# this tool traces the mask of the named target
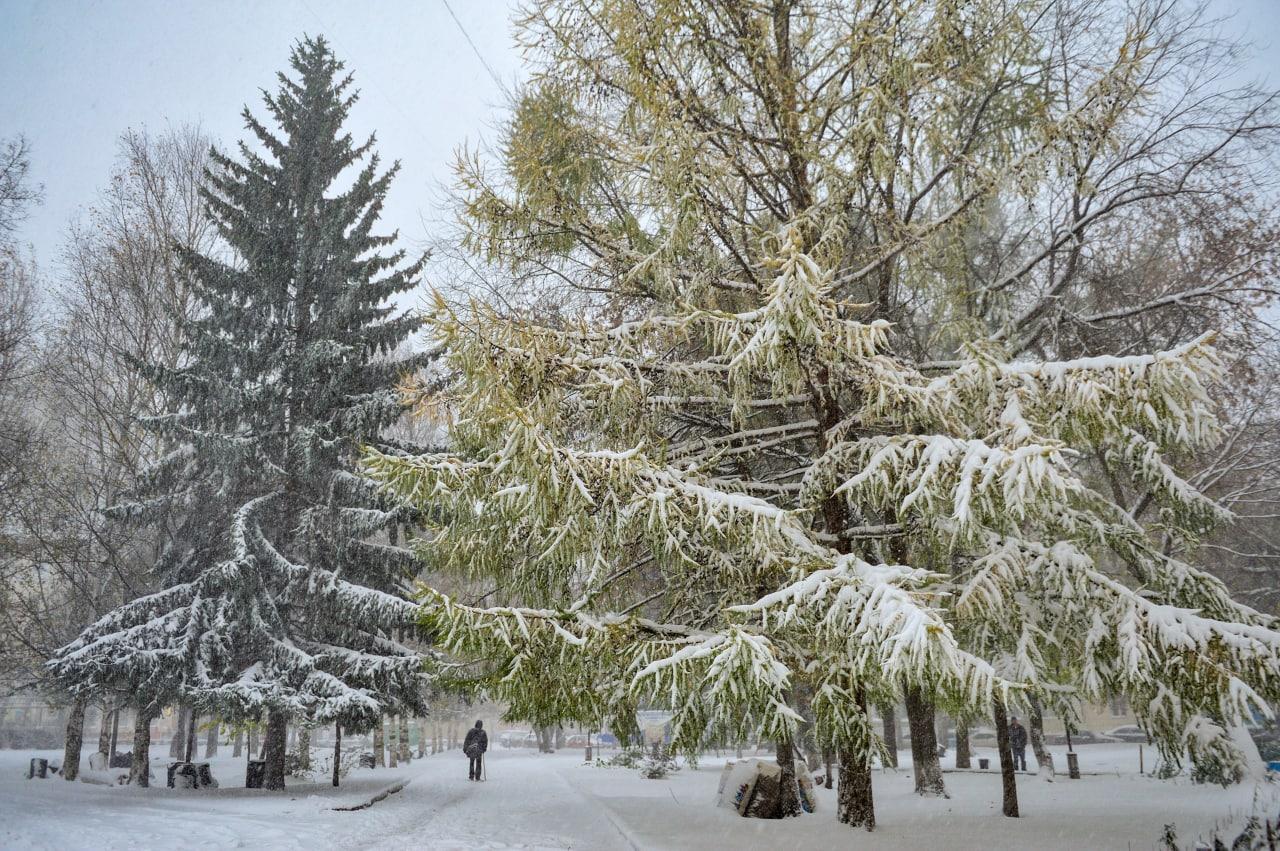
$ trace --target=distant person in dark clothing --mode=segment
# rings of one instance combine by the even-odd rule
[[[1009,737],[1015,770],[1027,770],[1025,751],[1028,740],[1027,730],[1021,725],[1017,718],[1013,717],[1010,722],[1009,729]]]
[[[463,751],[470,759],[469,774],[469,780],[477,781],[481,779],[483,754],[487,751],[487,734],[483,729],[482,720],[477,720],[474,727],[468,731],[465,737]]]

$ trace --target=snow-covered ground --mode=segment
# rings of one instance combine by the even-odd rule
[[[326,782],[292,782],[286,794],[243,789],[243,763],[226,756],[213,761],[222,789],[183,792],[163,788],[165,759],[154,762],[158,788],[143,789],[24,779],[29,752],[0,751],[0,849],[276,848],[581,849],[827,849],[847,846],[854,835],[859,848],[1145,849],[1153,847],[1165,823],[1174,822],[1184,843],[1207,833],[1216,821],[1249,812],[1255,792],[1265,798],[1273,815],[1280,807],[1275,786],[1222,788],[1137,776],[1137,745],[1095,745],[1080,748],[1082,770],[1105,773],[1047,783],[1028,773],[1018,778],[1023,819],[1002,818],[998,773],[947,773],[950,799],[921,799],[913,794],[909,769],[876,773],[874,790],[880,827],[872,834],[854,833],[834,821],[834,791],[820,790],[820,812],[786,822],[749,820],[713,805],[722,758],[706,757],[697,771],[685,768],[667,780],[642,780],[635,770],[583,765],[580,750],[550,755],[498,749],[490,754],[487,783],[468,783],[465,758],[456,751],[427,758],[398,769],[356,770],[335,790]],[[365,801],[382,789],[408,778],[406,788],[367,809],[346,813],[333,808]]]

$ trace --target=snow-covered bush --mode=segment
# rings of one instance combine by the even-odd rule
[[[646,779],[662,779],[679,770],[679,762],[663,743],[654,741],[640,766],[640,775]]]

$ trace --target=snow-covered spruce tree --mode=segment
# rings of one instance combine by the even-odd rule
[[[539,296],[529,317],[440,302],[431,325],[449,351],[452,453],[413,458],[371,455],[368,468],[404,498],[442,506],[423,547],[435,567],[474,579],[487,596],[483,607],[427,590],[426,619],[456,654],[492,663],[481,683],[535,723],[611,718],[625,728],[638,701],[671,704],[679,746],[760,730],[776,739],[787,770],[799,693],[809,702],[819,739],[841,752],[840,820],[870,827],[874,820],[868,764],[880,746],[864,707],[913,695],[914,730],[937,702],[965,717],[990,716],[1027,693],[1052,702],[1127,693],[1171,755],[1199,745],[1206,718],[1230,719],[1259,696],[1274,696],[1280,640],[1265,617],[1231,602],[1219,582],[1168,554],[1105,485],[1129,479],[1163,500],[1162,528],[1193,536],[1216,513],[1167,463],[1215,440],[1209,393],[1219,367],[1208,337],[1152,355],[1055,361],[1047,324],[1072,286],[1069,270],[1096,222],[1180,192],[1215,192],[1212,163],[1224,166],[1264,123],[1236,109],[1253,99],[1209,96],[1188,112],[1156,110],[1154,80],[1213,55],[1187,40],[1170,10],[1097,5],[1096,18],[1065,2],[883,3],[543,0],[530,5],[519,35],[536,65],[505,136],[501,169],[470,156],[461,165],[465,243],[494,273]],[[920,778],[936,773],[936,754],[918,754]]]
[[[358,449],[378,437],[404,410],[393,384],[422,361],[393,357],[419,320],[394,313],[387,300],[415,285],[420,262],[403,265],[403,251],[383,252],[394,238],[372,234],[395,168],[379,174],[371,140],[356,146],[341,127],[356,97],[324,39],[305,39],[291,53],[296,79],[281,74],[278,93],[263,98],[278,129],[270,129],[245,111],[245,120],[265,155],[242,143],[240,160],[216,153],[203,199],[234,259],[179,252],[202,311],[187,325],[180,367],[141,366],[170,401],[170,412],[151,423],[171,449],[147,475],[145,490],[117,510],[142,523],[167,520],[175,530],[155,568],[163,590],[128,603],[89,627],[49,662],[55,675],[77,694],[112,689],[140,694],[149,705],[180,700],[233,721],[267,713],[267,786],[283,787],[286,718],[358,728],[371,726],[383,713],[418,710],[422,699],[419,655],[402,642],[417,611],[402,595],[415,563],[393,544],[399,528],[412,519],[353,472]]]

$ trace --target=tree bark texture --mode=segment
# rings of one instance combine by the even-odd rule
[[[897,739],[896,716],[896,704],[883,704],[878,708],[882,721],[882,736],[887,752],[887,765],[894,768],[898,768]]]
[[[136,714],[132,750],[132,759],[128,783],[142,787],[149,787],[149,758],[151,713],[147,707],[139,707]]]
[[[840,754],[839,781],[837,807],[837,818],[839,822],[854,827],[862,827],[869,831],[875,828],[874,801],[872,787],[870,766],[866,754],[857,752],[851,749],[841,749]]]
[[[263,746],[263,758],[266,763],[265,767],[263,789],[278,791],[285,789],[285,765],[287,738],[287,718],[282,710],[273,710],[268,713],[267,726]]]
[[[918,687],[908,687],[905,695],[912,750],[915,790],[918,794],[944,796],[946,792],[939,758],[934,723],[934,706]]]
[[[111,738],[112,720],[114,713],[114,704],[109,704],[104,701],[101,710],[100,725],[98,743],[98,752],[105,754],[110,754]]]
[[[332,785],[338,788],[340,779],[341,750],[342,732],[340,724],[335,724],[335,738],[332,779]],[[309,746],[309,732],[308,734],[308,748]]]
[[[386,761],[384,749],[384,723],[382,718],[380,717],[373,731],[373,745],[375,768],[380,767],[386,767]]]
[[[955,762],[956,768],[967,769],[971,767],[971,754],[968,721],[957,719],[956,726],[956,747]]]
[[[781,818],[797,817],[802,814],[797,779],[795,771],[795,753],[793,744],[790,739],[779,739],[776,744],[776,759],[781,769],[778,812]]]
[[[190,710],[184,706],[180,706],[175,716],[175,726],[169,749],[169,756],[175,760],[183,758],[187,738],[186,733]]]
[[[1006,708],[1004,702],[998,698],[993,701],[993,712],[1000,758],[1002,785],[1002,812],[1006,817],[1019,818],[1015,771],[1011,746]]]
[[[66,780],[73,781],[78,778],[81,755],[86,707],[86,700],[77,698],[72,704],[67,722],[63,761],[63,775]]]
[[[1055,770],[1051,753],[1045,748],[1043,725],[1043,715],[1042,704],[1037,696],[1031,695],[1029,703],[1029,739],[1037,764],[1038,771],[1050,779],[1054,778]]]
[[[407,763],[411,761],[412,754],[411,752],[409,732],[409,721],[408,717],[404,715],[399,715],[399,730],[398,735],[399,743],[399,757],[400,761]]]
[[[218,719],[211,717],[209,721],[209,726],[206,736],[204,756],[206,760],[217,755],[219,744],[219,740],[220,724]]]
[[[237,729],[234,736],[233,743],[233,757],[240,757],[243,751],[244,733],[242,729]]]
[[[299,768],[304,771],[310,770],[311,766],[310,752],[311,748],[310,732],[310,728],[305,726],[300,726],[297,733],[297,751]],[[340,726],[335,723],[335,729],[340,739]]]

